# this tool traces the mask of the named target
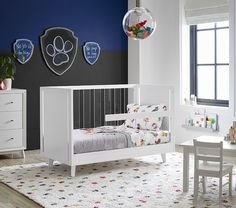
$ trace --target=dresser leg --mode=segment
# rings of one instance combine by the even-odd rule
[[[22,152],[21,151],[23,161],[25,164],[25,153],[23,149]]]
[[[25,152],[26,151],[22,150],[22,157],[24,160],[25,162]]]

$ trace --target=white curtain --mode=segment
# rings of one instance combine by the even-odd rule
[[[185,15],[187,24],[192,25],[197,25],[195,24],[214,22],[220,21],[224,21],[229,19],[229,5],[228,0],[186,0],[185,7]]]

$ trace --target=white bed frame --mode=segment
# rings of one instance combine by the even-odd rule
[[[71,176],[75,176],[76,170],[76,166],[79,165],[124,159],[135,157],[148,155],[161,154],[164,162],[166,159],[165,153],[175,151],[175,143],[172,128],[172,117],[173,115],[172,106],[173,88],[165,86],[147,85],[125,84],[123,85],[100,85],[78,86],[66,86],[40,87],[40,133],[41,143],[40,148],[43,155],[49,158],[49,166],[53,166],[53,161],[57,161],[69,165],[71,168]],[[164,112],[145,113],[111,114],[105,116],[105,121],[123,120],[130,118],[141,118],[145,116],[164,117],[168,117],[169,129],[168,129],[171,133],[171,141],[168,143],[162,144],[111,150],[76,154],[73,153],[74,146],[72,137],[73,133],[74,120],[73,116],[73,90],[91,90],[95,89],[128,89],[129,103],[148,104],[156,104],[163,103],[168,106],[168,111]]]

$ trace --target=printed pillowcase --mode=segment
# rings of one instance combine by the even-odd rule
[[[144,130],[151,130],[153,131],[160,130],[162,123],[163,117],[156,117],[158,118],[152,117],[144,117],[146,118],[136,119],[127,119],[125,122],[125,126],[129,128],[132,128]],[[152,112],[158,112],[166,111],[167,109],[166,105],[162,104],[156,105],[144,105],[132,104],[128,104],[127,107],[127,112],[130,113]]]
[[[135,113],[139,112],[139,108],[140,108],[138,104],[128,104],[127,107],[127,113],[133,113],[137,112]],[[126,119],[125,124],[126,127],[130,128],[134,128],[138,127],[136,125],[136,119]]]

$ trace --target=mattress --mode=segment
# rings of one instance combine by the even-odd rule
[[[169,131],[159,131],[141,130],[130,128],[128,128],[123,125],[119,126],[104,126],[93,128],[77,129],[73,130],[74,154],[90,152],[110,150],[126,148],[140,146],[157,144],[168,143],[170,140]]]

